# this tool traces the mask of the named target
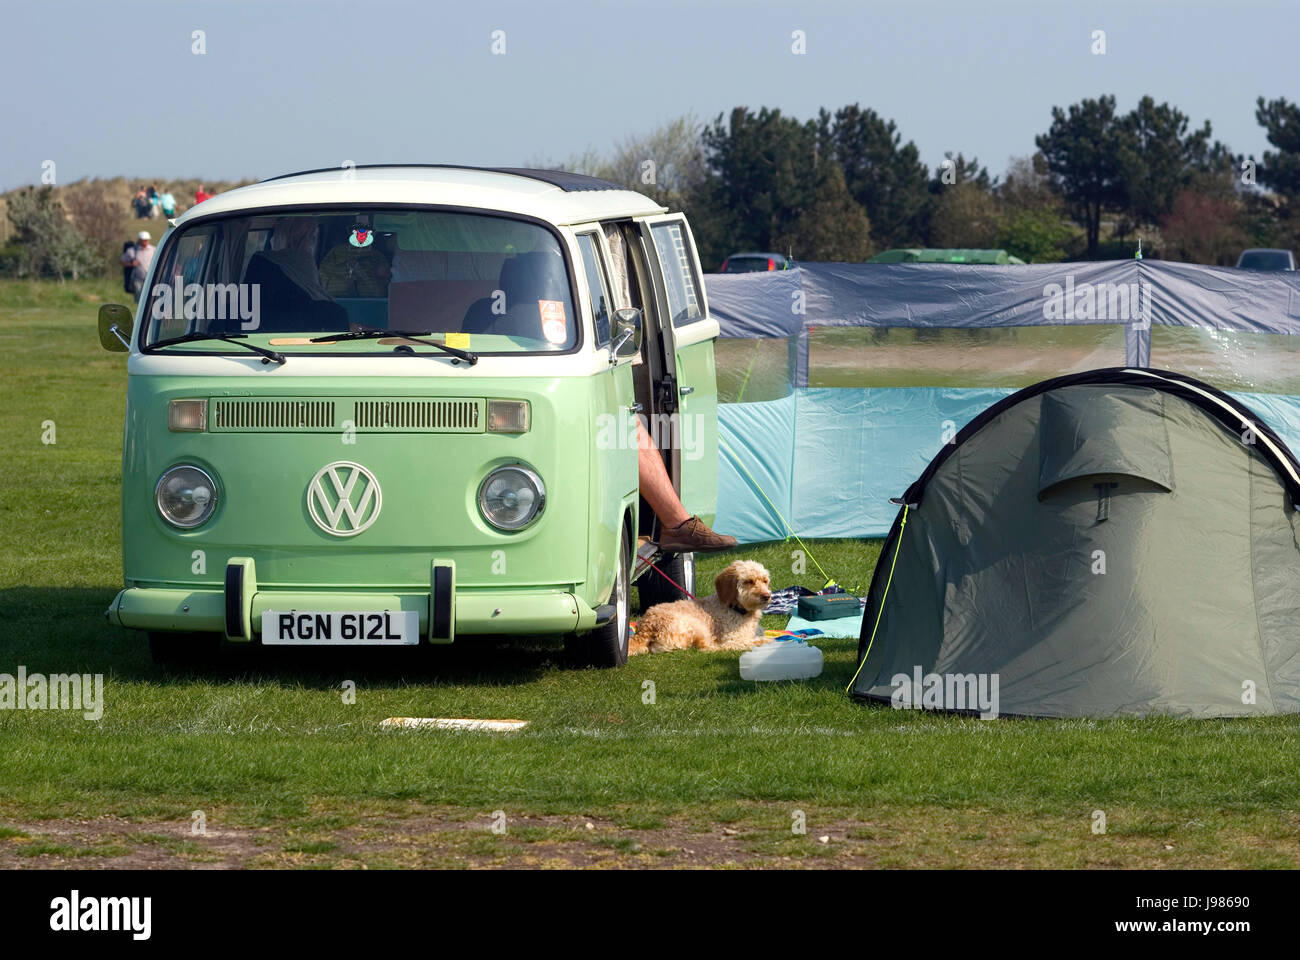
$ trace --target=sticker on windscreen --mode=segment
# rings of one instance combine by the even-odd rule
[[[563,301],[549,300],[538,300],[543,334],[548,342],[554,344],[564,344],[567,340],[567,323],[564,305]]]
[[[349,243],[353,246],[359,248],[365,248],[369,246],[373,243],[374,234],[372,229],[364,225],[356,225],[352,229],[349,239]]]

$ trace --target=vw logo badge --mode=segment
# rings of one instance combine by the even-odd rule
[[[326,533],[340,537],[353,537],[369,528],[376,521],[382,506],[382,491],[374,474],[356,462],[338,461],[326,465],[316,473],[307,488],[307,505],[312,520]]]

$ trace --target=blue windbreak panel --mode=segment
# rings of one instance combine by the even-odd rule
[[[718,508],[714,526],[721,532],[730,533],[744,542],[758,542],[784,539],[789,534],[780,517],[791,519],[791,506],[797,397],[792,395],[776,400],[748,403],[718,404],[719,431]]]
[[[1272,428],[1294,453],[1300,449],[1300,397],[1274,394],[1244,393],[1229,393],[1234,398],[1247,406],[1257,414],[1265,424]]]
[[[786,539],[788,522],[799,537],[826,538],[884,537],[898,510],[889,498],[900,496],[953,435],[988,406],[1015,391],[1011,389],[918,387],[914,388],[816,388],[795,390],[791,396],[774,401],[719,405],[720,454],[717,529],[747,543]],[[1244,393],[1232,395],[1255,411],[1293,450],[1300,449],[1300,396]]]

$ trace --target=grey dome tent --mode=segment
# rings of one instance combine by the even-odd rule
[[[1253,716],[1300,712],[1300,465],[1282,441],[1242,403],[1193,378],[1158,370],[1115,368],[1055,378],[1009,395],[965,426],[907,490],[876,567],[865,612],[852,694],[860,699],[945,710],[971,710],[975,678],[996,678],[998,714],[1052,717],[1165,714],[1199,717]]]

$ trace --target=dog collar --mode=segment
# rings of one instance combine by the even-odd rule
[[[748,614],[749,612],[737,605],[733,604],[729,607],[735,612],[743,616]]]

